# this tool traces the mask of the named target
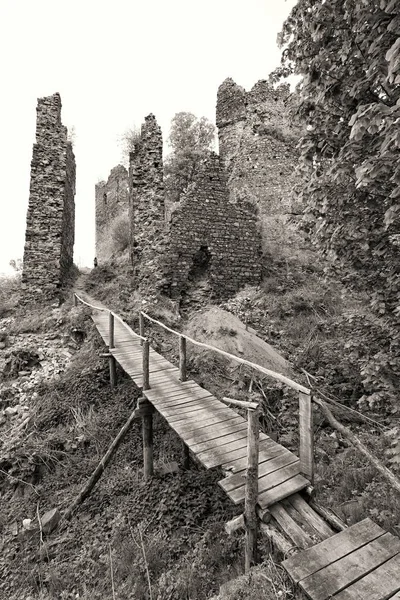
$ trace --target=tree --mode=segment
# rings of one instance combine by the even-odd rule
[[[346,274],[347,282],[362,282],[372,293],[374,306],[380,314],[389,315],[399,321],[400,311],[400,30],[400,3],[395,0],[299,0],[284,24],[279,41],[284,48],[281,67],[273,74],[273,78],[295,74],[303,76],[298,88],[297,116],[308,126],[300,144],[301,154],[300,172],[303,178],[300,193],[307,207],[305,217],[314,241]]]
[[[119,144],[121,148],[122,160],[124,166],[129,167],[129,154],[135,150],[135,144],[139,141],[141,136],[141,132],[139,127],[135,126],[127,129],[119,138]]]
[[[167,199],[171,202],[177,202],[193,180],[202,164],[207,157],[214,144],[215,136],[215,126],[204,117],[199,119],[191,113],[179,112],[173,117],[168,141],[172,149],[171,153],[167,156],[164,162],[164,174]]]

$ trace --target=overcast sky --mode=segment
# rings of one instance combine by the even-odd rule
[[[94,255],[94,185],[101,179],[106,179],[111,168],[120,162],[122,153],[117,139],[127,128],[140,125],[147,114],[154,112],[166,138],[171,118],[176,112],[189,111],[214,121],[217,87],[228,76],[249,90],[257,80],[264,78],[279,64],[280,52],[276,44],[276,36],[296,0],[0,0],[0,54],[1,60],[0,135],[0,272],[4,270],[11,258],[22,258],[29,191],[30,162],[34,140],[37,98],[58,92],[62,95],[62,122],[76,131],[75,152],[77,163],[76,224],[75,263],[91,266]]]

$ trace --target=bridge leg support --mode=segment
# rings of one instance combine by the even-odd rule
[[[245,509],[244,513],[245,535],[245,573],[248,573],[250,569],[257,561],[257,545],[258,523],[257,507],[258,491],[258,468],[259,446],[259,414],[258,409],[252,409],[248,408],[248,450],[245,496]]]
[[[144,472],[144,479],[148,479],[153,476],[154,472],[153,455],[153,417],[152,410],[142,417],[143,441],[143,450]]]
[[[109,355],[109,363],[110,383],[111,389],[113,389],[117,386],[117,382],[116,361],[113,355]]]
[[[190,454],[189,447],[185,444],[183,442],[183,469],[185,470],[189,470],[190,468]]]

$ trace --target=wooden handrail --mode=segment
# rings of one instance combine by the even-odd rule
[[[185,335],[186,340],[200,347],[214,351],[220,354],[257,370],[264,374],[269,376],[285,384],[289,387],[305,394],[311,394],[310,390],[304,386],[279,373],[272,371],[261,366],[224,351],[214,346],[200,342]],[[182,336],[183,334],[172,329],[165,325],[161,322],[151,317],[145,312],[141,311],[141,312],[145,318],[159,325],[171,333],[178,336]]]
[[[83,304],[94,310],[102,311],[111,313],[115,319],[117,319],[127,330],[130,333],[134,336],[144,341],[147,338],[137,333],[126,323],[123,320],[120,316],[113,311],[111,311],[105,307],[101,307],[95,306],[87,302],[81,298],[78,294],[74,293],[74,298],[76,298]]]

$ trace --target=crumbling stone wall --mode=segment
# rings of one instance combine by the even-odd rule
[[[129,224],[128,210],[129,208],[129,188],[128,173],[126,169],[123,165],[118,165],[112,169],[107,180],[98,183],[95,187],[95,210],[96,254],[99,264],[110,259],[113,253],[121,249],[121,237],[125,236],[125,231]]]
[[[230,197],[226,181],[226,176],[218,155],[211,153],[210,157],[192,188],[186,194],[172,214],[169,226],[169,237],[168,259],[170,266],[170,296],[178,299],[187,286],[189,274],[196,269],[196,263],[206,269],[213,296],[222,297],[229,296],[247,284],[257,285],[261,278],[261,239],[258,227],[258,219],[256,207],[252,203],[238,200],[235,204]]]
[[[296,183],[294,171],[297,161],[297,153],[295,147],[299,134],[289,119],[287,106],[290,99],[289,85],[282,85],[275,89],[266,81],[259,81],[248,93],[231,79],[226,79],[218,89],[216,118],[218,130],[220,155],[228,176],[228,186],[233,200],[247,199],[258,204],[262,225],[263,239],[266,243],[263,249],[270,249],[274,242],[280,244],[289,232],[288,217],[300,213],[302,209],[293,201],[291,193]]]
[[[130,242],[131,252],[131,260],[134,267],[135,276],[141,278],[146,276],[146,268],[150,266],[156,255],[155,248],[165,228],[164,188],[163,177],[163,163],[162,154],[163,148],[162,133],[154,115],[150,113],[141,128],[141,136],[135,144],[134,152],[130,153],[129,186]]]
[[[75,159],[71,144],[67,141],[67,130],[61,121],[61,96],[57,93],[37,100],[36,142],[33,147],[31,166],[30,189],[27,217],[26,235],[24,253],[22,281],[28,297],[32,295],[37,299],[54,297],[68,277],[73,261],[75,206],[74,202],[75,190]]]

